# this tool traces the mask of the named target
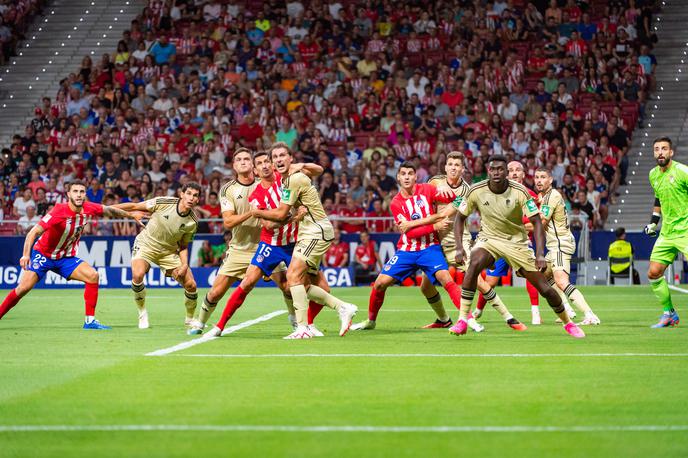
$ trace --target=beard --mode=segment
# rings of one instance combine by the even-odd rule
[[[667,166],[671,158],[666,157],[664,158],[657,158],[656,160],[657,164],[661,167]]]
[[[83,207],[83,205],[84,201],[82,199],[81,203],[77,203],[75,200],[70,197],[69,198],[69,203],[73,206],[79,208]]]

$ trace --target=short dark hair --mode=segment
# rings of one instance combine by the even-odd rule
[[[243,153],[248,153],[251,157],[252,155],[252,153],[250,149],[245,147],[238,147],[234,152],[232,156],[232,161],[238,154]]]
[[[459,151],[451,151],[447,156],[447,160],[452,159],[457,159],[464,163],[465,159],[464,153]]]
[[[196,182],[190,181],[182,186],[181,191],[182,193],[186,192],[187,189],[192,189],[197,190],[201,195],[202,191],[202,188],[200,184]]]
[[[271,145],[269,149],[270,156],[272,157],[274,150],[280,148],[284,148],[288,151],[289,155],[293,155],[291,149],[288,144],[284,142],[278,141]]]
[[[619,238],[623,236],[626,232],[624,227],[620,227],[615,230],[615,234],[616,238]]]
[[[78,186],[82,186],[85,188],[87,188],[87,186],[85,182],[77,179],[78,180],[74,180],[68,183],[66,187],[67,191],[70,191],[72,187],[73,186],[77,185]]]
[[[503,155],[494,155],[490,156],[487,162],[488,164],[491,162],[502,162],[506,165],[508,163],[507,158]]]
[[[672,149],[673,149],[672,140],[667,136],[662,136],[654,139],[653,144],[653,145],[660,142],[667,142]]]
[[[404,161],[399,167],[399,171],[403,168],[409,168],[416,172],[416,166],[410,161]]]
[[[546,167],[538,167],[535,172],[543,172],[548,174],[548,176],[552,176],[552,172]]]
[[[267,151],[263,150],[258,150],[260,151],[256,151],[253,155],[253,158],[254,164],[256,159],[263,156],[267,156],[269,160],[270,159],[271,159],[270,155]]]

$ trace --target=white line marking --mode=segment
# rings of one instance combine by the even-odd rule
[[[0,432],[103,432],[141,431],[145,432],[168,431],[180,431],[259,432],[356,432],[379,433],[425,433],[430,432],[443,433],[466,432],[511,433],[546,433],[569,432],[663,432],[688,431],[688,425],[601,425],[579,426],[540,426],[536,425],[490,426],[378,426],[356,425],[331,426],[323,425],[306,426],[286,425],[152,425],[0,425]]]
[[[688,289],[682,288],[672,285],[668,285],[669,289],[670,289],[684,293],[688,293]]]
[[[657,310],[652,307],[613,307],[597,306],[594,310],[605,312],[616,312],[639,311],[649,311],[656,314]],[[380,313],[390,312],[391,313],[415,313],[433,311],[429,306],[426,308],[392,309],[385,309],[384,307],[380,309]],[[509,307],[509,310],[515,312],[530,312],[532,308]],[[549,306],[545,303],[544,305],[540,304],[541,311],[544,312],[551,310]],[[489,307],[485,307],[485,311],[489,309]]]
[[[163,356],[169,354],[195,346],[219,338],[217,337],[208,337],[204,335],[204,336],[166,348],[147,353],[145,356]],[[261,316],[255,319],[250,320],[225,328],[222,334],[224,336],[239,330],[270,319],[288,312],[285,310],[279,310]]]
[[[190,354],[174,355],[181,357],[212,358],[540,358],[563,357],[581,358],[612,357],[688,357],[688,353],[571,353],[567,354],[547,353],[526,353],[504,354],[443,354],[421,353],[416,354],[412,353],[398,354],[329,354],[304,353],[300,354]]]

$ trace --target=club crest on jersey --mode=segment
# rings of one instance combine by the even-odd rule
[[[258,255],[256,258],[256,260],[259,264],[260,263],[264,261],[264,257],[262,255]]]
[[[411,216],[412,221],[413,220],[417,220],[421,219],[421,215],[418,213],[414,212]]]

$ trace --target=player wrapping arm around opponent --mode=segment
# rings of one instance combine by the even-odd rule
[[[542,272],[547,267],[544,255],[544,242],[545,238],[539,211],[537,206],[525,187],[507,179],[507,162],[505,156],[491,156],[488,162],[488,179],[473,186],[460,205],[455,224],[455,234],[457,241],[457,264],[465,263],[466,257],[463,247],[464,227],[466,218],[477,209],[481,214],[481,228],[471,254],[471,259],[462,284],[460,318],[450,330],[456,334],[465,334],[468,326],[467,319],[470,312],[480,272],[502,257],[521,275],[532,283],[562,320],[566,332],[577,338],[585,337],[583,331],[571,321],[558,294],[551,288]],[[524,215],[529,218],[532,224],[536,248],[536,255],[528,244],[528,238],[522,219]]]
[[[18,286],[9,292],[0,306],[0,319],[51,270],[66,279],[84,282],[85,321],[83,329],[106,330],[111,328],[101,324],[94,318],[98,297],[99,275],[95,269],[77,256],[79,241],[85,226],[97,217],[105,216],[113,218],[132,218],[140,222],[141,214],[135,214],[110,206],[104,206],[86,201],[86,186],[84,182],[76,180],[67,185],[67,203],[59,203],[32,228],[25,239],[20,265],[24,269]]]

